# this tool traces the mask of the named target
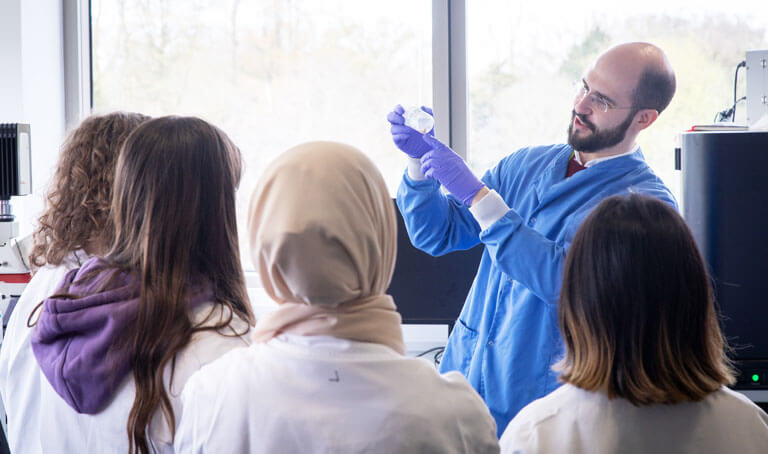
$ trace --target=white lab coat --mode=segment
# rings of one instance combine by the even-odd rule
[[[384,345],[344,340],[327,336],[297,336],[284,334],[266,343],[254,343],[248,348],[230,352],[192,376],[182,395],[184,410],[175,442],[176,452],[189,453],[385,453],[496,453],[498,449],[495,424],[482,400],[461,375],[453,371],[441,376],[430,362],[422,359],[405,357]]]
[[[566,383],[550,394],[529,404],[510,422],[501,439],[502,454],[549,453],[608,453],[637,454],[694,453],[698,454],[715,453],[763,454],[768,452],[768,416],[746,397],[725,387],[710,394],[703,401],[673,405],[634,406],[624,399],[609,399],[605,393],[586,391]]]
[[[29,302],[20,300],[9,322],[8,336],[12,346],[4,344],[0,356],[0,384],[9,422],[9,443],[13,454],[41,453],[124,453],[128,452],[127,419],[134,400],[135,390],[132,375],[127,376],[113,399],[103,411],[94,415],[78,414],[55,391],[40,370],[30,345],[31,330],[26,328],[27,316],[36,303],[50,295],[67,271],[59,268],[42,268],[33,278],[23,295]],[[169,392],[177,423],[182,413],[180,395],[189,376],[203,366],[230,350],[248,345],[248,338],[231,335],[226,336],[210,331],[197,332],[191,342],[177,357],[172,388]],[[153,420],[150,428],[158,453],[173,453],[171,432],[165,420],[158,411]],[[192,314],[193,323],[203,321],[210,313],[212,305],[203,303]],[[246,330],[247,323],[235,317],[233,325],[239,333]],[[22,315],[25,330],[19,336]],[[214,316],[206,324],[214,324],[219,318]],[[171,369],[166,367],[166,384]],[[15,332],[11,331],[10,322],[14,322]]]
[[[45,266],[38,269],[22,293],[8,321],[7,328],[0,350],[0,397],[5,407],[8,421],[8,440],[10,451],[15,454],[38,454],[43,452],[40,442],[40,422],[37,416],[40,412],[41,395],[40,390],[42,384],[49,385],[40,371],[31,348],[32,328],[27,327],[28,317],[37,304],[54,293],[68,271],[78,267],[90,258],[81,251],[76,251],[65,258],[60,266]]]

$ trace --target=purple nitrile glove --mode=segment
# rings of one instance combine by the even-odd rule
[[[425,153],[431,149],[429,145],[422,139],[425,135],[404,124],[405,121],[403,116],[404,110],[401,105],[397,105],[393,111],[388,114],[387,119],[391,124],[391,132],[394,143],[398,148],[410,157],[418,159]],[[432,109],[422,106],[421,109],[433,116]],[[426,134],[434,136],[434,128]]]
[[[435,179],[466,206],[470,206],[475,195],[485,186],[473,173],[461,157],[448,147],[433,137],[425,135],[423,141],[431,146],[431,150],[423,155],[421,159],[423,175]]]

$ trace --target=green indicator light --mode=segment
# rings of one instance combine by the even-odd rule
[[[760,377],[759,376],[758,374],[753,374],[752,377],[753,382],[758,382]]]

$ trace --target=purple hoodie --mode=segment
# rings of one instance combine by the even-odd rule
[[[66,274],[59,288],[69,287],[67,293],[81,297],[77,299],[51,298],[44,300],[42,312],[31,340],[33,352],[42,371],[56,392],[78,413],[94,414],[100,412],[109,402],[122,382],[130,371],[131,345],[116,345],[118,339],[136,318],[138,308],[140,288],[139,282],[135,275],[123,272],[116,273],[101,258],[91,258],[81,268],[72,270]],[[195,304],[205,301],[212,301],[213,294],[209,285],[204,290],[196,292],[190,303]],[[101,268],[96,276],[85,283],[77,283],[83,276]],[[101,288],[115,274],[108,286]]]

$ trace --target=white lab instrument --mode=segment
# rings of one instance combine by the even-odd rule
[[[31,278],[26,260],[26,252],[17,238],[19,233],[19,226],[11,210],[10,197],[27,195],[31,193],[30,132],[29,125],[19,124],[0,124],[0,317],[3,329],[7,324],[7,317],[24,288]],[[4,332],[4,328],[0,334],[0,343]]]
[[[0,126],[0,323],[0,344],[2,343],[9,316],[22,292],[31,279],[30,270],[26,262],[27,250],[18,239],[19,227],[12,212],[10,201],[11,196],[23,196],[31,193],[30,130],[29,124],[3,123]],[[4,407],[0,400],[0,419],[4,436],[7,430]]]
[[[746,79],[747,125],[752,126],[760,120],[763,116],[768,115],[768,49],[762,50],[746,51]]]

